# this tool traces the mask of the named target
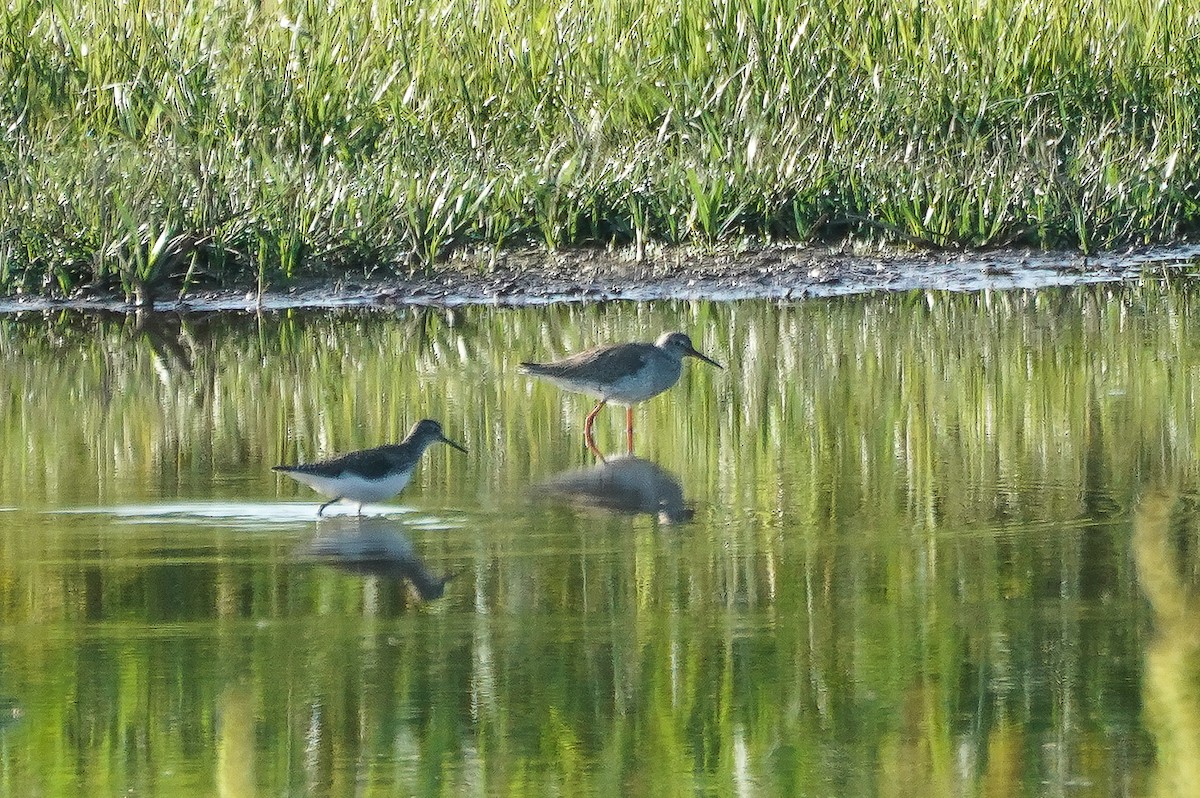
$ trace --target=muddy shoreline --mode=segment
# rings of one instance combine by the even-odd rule
[[[1077,253],[1031,251],[905,252],[812,246],[776,246],[749,251],[676,249],[660,251],[639,261],[630,253],[587,248],[550,253],[530,248],[454,258],[432,272],[403,276],[300,280],[291,285],[193,291],[180,298],[163,288],[152,310],[170,312],[307,308],[383,308],[391,306],[453,307],[467,305],[527,306],[563,302],[762,299],[778,301],[924,289],[967,292],[986,290],[1034,289],[1131,280],[1166,273],[1190,274],[1200,263],[1200,244],[1137,248],[1086,257]],[[0,296],[0,313],[58,309],[131,311],[137,308],[122,297],[81,293],[72,297]]]

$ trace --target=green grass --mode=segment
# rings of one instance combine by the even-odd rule
[[[0,38],[0,289],[50,293],[95,283],[137,295],[162,282],[277,280],[296,276],[422,267],[457,249],[531,243],[548,247],[763,240],[864,239],[943,247],[1014,244],[1093,249],[1176,239],[1200,228],[1196,134],[1200,79],[1200,10],[1188,3],[860,0],[778,0],[514,3],[487,0],[402,3],[167,0],[113,4],[12,0]]]

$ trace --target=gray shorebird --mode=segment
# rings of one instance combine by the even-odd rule
[[[402,442],[349,453],[329,460],[306,464],[274,466],[272,470],[281,472],[326,496],[333,497],[318,508],[319,517],[330,504],[345,499],[357,502],[360,516],[364,502],[381,501],[395,496],[408,484],[423,453],[432,443],[443,442],[465,453],[467,449],[445,437],[438,421],[425,419],[416,423]]]
[[[633,451],[633,405],[653,397],[673,386],[681,375],[683,358],[690,356],[722,369],[720,364],[695,349],[688,335],[681,332],[663,333],[654,343],[639,342],[597,347],[568,357],[562,360],[544,364],[525,362],[520,364],[524,373],[544,378],[566,390],[591,396],[600,400],[585,420],[585,441],[589,449],[598,454],[592,432],[593,423],[600,410],[609,402],[626,406],[626,429],[628,448]]]

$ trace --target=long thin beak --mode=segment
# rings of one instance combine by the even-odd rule
[[[723,366],[695,349],[693,348],[688,350],[687,354],[698,359],[718,368],[723,370]]]
[[[461,445],[451,440],[444,436],[440,438],[441,441],[458,450],[464,453],[468,453],[467,449]]]

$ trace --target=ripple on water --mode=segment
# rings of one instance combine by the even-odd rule
[[[299,522],[318,521],[317,505],[310,502],[239,502],[197,501],[68,508],[49,511],[50,514],[110,516],[118,523],[134,525],[181,524],[247,529],[260,529],[294,525]],[[424,529],[454,529],[463,525],[460,521],[421,514],[412,508],[400,506],[374,507],[367,505],[363,512],[363,517],[392,518],[403,518],[406,524]],[[343,508],[331,507],[322,517],[329,518],[357,517],[356,507],[348,506]]]

